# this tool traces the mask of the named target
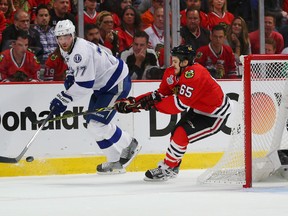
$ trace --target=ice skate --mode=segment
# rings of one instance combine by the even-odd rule
[[[126,171],[120,163],[119,161],[115,162],[106,162],[98,165],[96,171],[97,169],[97,173],[101,175],[106,175],[119,174],[126,173]]]
[[[142,147],[135,138],[133,138],[129,146],[123,149],[121,154],[120,156],[120,160],[119,161],[121,165],[125,168],[130,164],[137,154],[138,154]]]
[[[166,181],[169,179],[176,178],[178,173],[179,173],[179,169],[180,163],[177,167],[171,168],[163,162],[160,162],[158,166],[158,168],[152,169],[146,171],[144,180],[147,181]]]

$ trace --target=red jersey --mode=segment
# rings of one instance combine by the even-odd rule
[[[2,41],[2,32],[5,30],[6,26],[6,19],[2,11],[0,11],[0,44]]]
[[[225,96],[219,84],[213,79],[208,71],[201,64],[196,63],[191,66],[186,67],[181,73],[180,77],[175,75],[175,68],[171,67],[167,68],[164,73],[162,80],[159,87],[158,91],[161,95],[165,96],[162,101],[156,104],[155,106],[157,110],[163,113],[170,114],[174,114],[179,113],[187,109],[193,109],[197,113],[213,117],[224,117],[230,113],[230,106],[228,97]]]
[[[87,24],[95,24],[96,22],[96,18],[98,14],[96,11],[95,14],[92,16],[90,16],[84,9],[83,13],[84,25]],[[76,17],[76,23],[78,23],[78,14]]]
[[[260,32],[261,31],[257,30],[250,33],[249,34],[249,38],[251,45],[251,50],[252,54],[260,54]],[[270,35],[269,38],[272,38],[276,43],[276,53],[274,54],[281,54],[281,53],[284,48],[284,40],[282,34],[278,33],[280,32],[273,31]]]
[[[122,29],[122,28],[119,27],[114,30],[118,32],[119,42],[119,52],[123,52],[121,51],[128,49],[132,46],[133,42],[133,35],[132,35],[127,31]]]
[[[39,73],[41,66],[35,55],[32,52],[28,51],[25,53],[22,61],[20,65],[17,64],[16,61],[13,56],[12,52],[12,48],[2,52],[0,55],[0,75],[1,75],[0,79],[4,80],[7,79],[11,81],[13,81],[15,77],[16,73],[22,73],[26,75],[27,77],[26,79],[21,81],[39,80]]]
[[[59,54],[54,52],[53,53],[49,55],[49,56],[45,63],[44,81],[61,81],[65,80],[66,76],[66,71],[68,68],[60,53]]]
[[[200,26],[207,29],[209,28],[208,23],[208,18],[207,14],[201,11],[200,12]],[[187,9],[180,11],[180,25],[182,26],[186,26],[187,24],[187,20],[186,13]]]
[[[116,13],[112,13],[112,17],[114,22],[114,28],[120,27],[121,23],[121,21],[119,17]]]
[[[236,63],[235,57],[231,47],[227,45],[223,45],[220,54],[216,54],[211,47],[211,44],[208,44],[208,45],[200,47],[197,51],[195,61],[199,63],[208,69],[208,70],[214,78],[237,78],[237,74]],[[223,72],[223,68],[224,66],[224,70]]]
[[[208,13],[208,20],[209,30],[210,30],[215,26],[219,24],[223,24],[225,26],[230,25],[232,22],[234,18],[234,15],[231,13],[226,11],[226,13],[225,11],[222,17],[221,17],[217,14],[214,12],[212,12]]]

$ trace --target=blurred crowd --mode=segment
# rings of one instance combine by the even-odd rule
[[[77,0],[0,0],[0,82],[33,81],[59,81],[64,80],[68,69],[60,53],[54,33],[54,27],[59,20],[70,19],[76,26],[78,25],[77,6]],[[161,79],[164,69],[164,46],[170,46],[169,42],[165,41],[164,26],[164,0],[84,0],[84,38],[98,45],[109,53],[124,60],[128,66],[131,79]],[[232,79],[241,77],[238,69],[241,64],[239,59],[240,55],[259,54],[260,50],[259,40],[258,0],[179,0],[180,6],[181,44],[191,44],[195,52],[195,61],[206,67],[214,78],[221,79]],[[271,54],[288,53],[288,0],[264,0],[265,14],[264,18],[265,32],[265,54]]]

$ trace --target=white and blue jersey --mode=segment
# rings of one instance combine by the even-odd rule
[[[104,50],[92,43],[81,38],[76,38],[73,48],[70,52],[66,52],[61,49],[61,53],[65,60],[68,66],[70,74],[74,76],[75,82],[65,93],[72,97],[73,101],[76,101],[93,91],[89,105],[89,111],[99,108],[110,106],[113,106],[115,101],[120,98],[127,97],[131,88],[131,81],[128,75],[128,68],[125,62],[109,54]],[[88,115],[86,119],[89,123],[90,118],[106,124],[109,123],[112,118],[115,114],[115,110],[111,112],[104,112],[93,115]]]

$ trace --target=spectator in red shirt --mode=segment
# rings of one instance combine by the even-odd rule
[[[1,10],[4,14],[6,21],[6,25],[8,25],[12,23],[13,23],[13,19],[14,13],[16,10],[14,6],[13,1],[9,0],[0,0],[0,12]]]
[[[84,19],[84,25],[87,24],[95,24],[96,22],[96,18],[98,14],[96,10],[97,4],[97,0],[84,0],[84,9],[83,13]],[[76,21],[78,24],[78,16],[76,16]]]
[[[212,76],[217,79],[224,78],[222,79],[233,78],[237,78],[237,73],[236,62],[234,54],[230,46],[224,44],[226,38],[225,31],[225,27],[221,25],[217,25],[212,28],[210,38],[211,42],[208,45],[200,47],[197,51],[195,61],[206,67]]]
[[[117,0],[115,3],[115,7],[113,7],[114,9],[112,14],[114,22],[114,28],[120,27],[121,23],[121,19],[120,18],[123,12],[124,8],[126,8],[128,6],[132,6],[132,0]]]
[[[1,10],[0,12],[0,44],[2,41],[2,33],[6,28],[6,19],[3,12]]]
[[[180,22],[181,26],[186,26],[187,22],[187,19],[186,14],[188,9],[190,10],[194,9],[199,11],[200,19],[200,26],[204,28],[208,28],[208,18],[207,14],[202,11],[200,11],[201,7],[201,0],[185,0],[187,8],[184,10],[180,11]]]
[[[284,48],[284,41],[283,37],[279,32],[275,31],[276,20],[275,16],[271,13],[266,13],[264,18],[265,26],[265,38],[273,38],[276,42],[276,54],[280,54]],[[249,32],[249,36],[251,44],[251,48],[252,54],[259,54],[260,52],[260,32],[261,31],[257,30],[250,33]]]
[[[133,42],[133,39],[135,32],[141,30],[142,25],[140,13],[132,6],[128,5],[124,9],[120,17],[121,23],[120,27],[119,27],[114,30],[118,32],[119,42],[119,52],[121,52],[125,50],[125,49],[129,49]]]
[[[21,30],[25,31],[28,33],[29,43],[29,48],[34,52],[37,57],[42,55],[43,53],[43,46],[40,41],[40,36],[38,31],[31,27],[30,22],[30,18],[28,13],[21,9],[18,9],[14,15],[14,24],[9,25],[3,32],[2,37],[2,52],[6,49],[10,49],[10,44],[12,40],[16,40],[16,36],[18,31]]]
[[[12,44],[12,48],[9,49],[2,52],[0,56],[0,79],[2,82],[6,82],[35,81],[39,81],[39,72],[41,67],[39,62],[34,54],[28,50],[28,36],[27,32],[21,30],[17,32],[16,40]]]
[[[209,8],[210,12],[208,14],[208,23],[210,31],[215,25],[216,25],[220,24],[226,27],[231,24],[232,20],[234,19],[234,15],[231,13],[227,11],[227,7],[226,0],[209,0]]]

